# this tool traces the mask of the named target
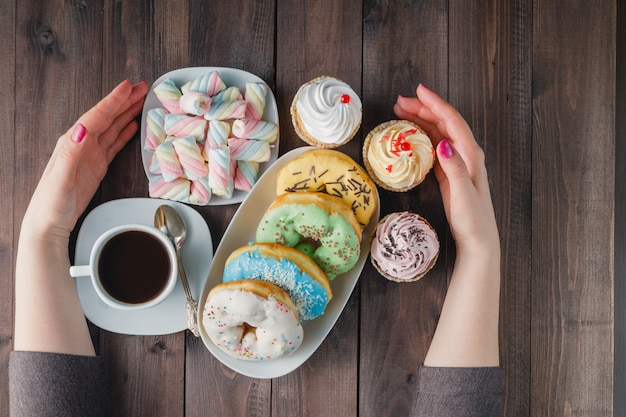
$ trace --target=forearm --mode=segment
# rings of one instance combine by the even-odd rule
[[[18,350],[52,352],[85,355],[95,355],[94,350],[86,322],[79,301],[74,279],[69,277],[68,238],[25,228],[20,235],[16,266],[15,295],[15,326],[14,349]]]
[[[25,214],[20,235],[16,267],[15,304],[15,350],[33,350],[74,354],[93,355],[94,351],[86,322],[78,297],[74,279],[69,276],[68,242],[70,233],[81,214],[87,207],[107,171],[109,164],[115,156],[137,132],[139,124],[135,119],[140,114],[149,86],[143,81],[133,85],[126,79],[90,110],[81,116],[74,126],[59,138]]]
[[[499,366],[498,327],[500,279],[500,250],[495,244],[492,249],[487,249],[481,254],[470,254],[466,251],[458,254],[438,325],[424,363],[425,366],[452,367],[474,367]]]

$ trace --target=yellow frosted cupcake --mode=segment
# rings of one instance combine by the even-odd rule
[[[355,136],[361,124],[362,116],[362,104],[360,98],[348,84],[335,78],[327,76],[323,76],[314,79],[301,86],[294,97],[290,110],[295,131],[302,140],[311,145],[323,148],[335,148],[348,142]]]
[[[433,166],[435,153],[430,139],[420,127],[410,121],[402,120],[393,120],[381,124],[372,130],[365,139],[363,150],[364,165],[372,178],[378,185],[389,191],[402,192],[410,190],[420,184]]]
[[[409,212],[395,212],[384,217],[379,222],[371,243],[370,254],[371,263],[383,277],[396,282],[412,282],[420,279],[435,265],[439,252],[439,242],[435,231],[425,219],[417,214]]]

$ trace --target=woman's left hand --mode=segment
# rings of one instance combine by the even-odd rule
[[[23,225],[36,228],[37,232],[67,239],[80,216],[86,208],[104,177],[110,163],[115,156],[138,131],[138,123],[135,119],[141,111],[148,86],[144,81],[133,85],[126,79],[95,106],[80,117],[76,124],[60,137],[27,209]]]

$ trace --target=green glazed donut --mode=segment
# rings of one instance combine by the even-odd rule
[[[348,271],[355,265],[360,255],[361,228],[352,210],[339,198],[322,193],[311,192],[286,193],[278,197],[266,211],[258,226],[256,237],[257,242],[277,243],[299,249],[310,256],[315,261],[331,280],[337,275]]]

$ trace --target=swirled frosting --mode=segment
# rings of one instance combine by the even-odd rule
[[[427,272],[438,255],[439,249],[439,243],[436,234],[426,221],[416,214],[408,212],[391,213],[377,228],[371,247],[371,257],[380,271],[394,279],[401,280],[410,280]]]
[[[433,148],[430,139],[415,125],[407,121],[392,121],[381,125],[370,133],[365,156],[372,174],[386,185],[394,189],[408,189],[420,183],[433,166],[434,158]]]
[[[362,105],[359,97],[348,84],[331,77],[323,77],[302,86],[296,97],[295,107],[301,126],[309,136],[321,143],[338,146],[351,139],[360,125],[362,116]]]

